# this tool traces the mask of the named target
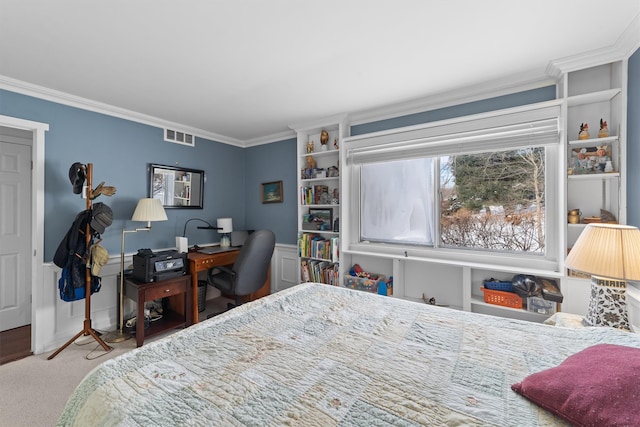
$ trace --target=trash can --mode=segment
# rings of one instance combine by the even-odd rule
[[[205,310],[206,306],[206,293],[208,282],[205,280],[199,280],[198,283],[198,312],[201,312]]]

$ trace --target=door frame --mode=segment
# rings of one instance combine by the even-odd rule
[[[32,132],[32,177],[31,200],[31,286],[31,350],[36,354],[42,351],[38,346],[42,347],[44,340],[38,334],[42,329],[38,323],[44,321],[43,291],[44,234],[44,182],[45,150],[45,132],[49,130],[49,124],[0,115],[0,126],[8,127],[25,130]]]

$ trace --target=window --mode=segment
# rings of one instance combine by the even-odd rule
[[[544,225],[545,209],[545,149],[540,147],[518,148],[520,149],[468,155],[466,154],[442,157],[440,161],[440,242],[443,247],[458,248],[470,248],[508,252],[519,252],[544,255],[545,246],[545,229]]]
[[[362,165],[362,207],[361,213],[362,225],[362,239],[373,241],[399,241],[409,243],[432,245],[433,241],[434,208],[433,185],[433,160],[429,158],[422,158]]]
[[[558,102],[547,103],[396,130],[349,138],[345,140],[346,172],[344,177],[349,205],[347,245],[362,251],[389,251],[395,248],[406,256],[408,248],[421,250],[428,257],[457,256],[468,260],[474,252],[483,256],[503,256],[507,253],[526,259],[536,258],[557,263],[559,256],[559,215],[547,215],[548,212],[559,212],[559,149],[560,143]]]

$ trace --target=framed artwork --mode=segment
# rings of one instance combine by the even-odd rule
[[[327,230],[331,230],[333,226],[332,209],[314,208],[309,208],[309,215],[312,222],[317,224],[319,229],[323,230],[328,226]],[[326,227],[321,227],[324,225]]]
[[[283,198],[282,181],[277,181],[273,182],[261,183],[261,199],[263,204],[270,203],[279,203],[283,202]]]

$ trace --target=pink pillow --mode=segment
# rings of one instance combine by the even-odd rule
[[[521,382],[510,386],[513,390],[545,409],[577,426],[640,426],[640,349],[610,344],[600,344],[588,348],[569,357],[558,366],[528,376]]]

